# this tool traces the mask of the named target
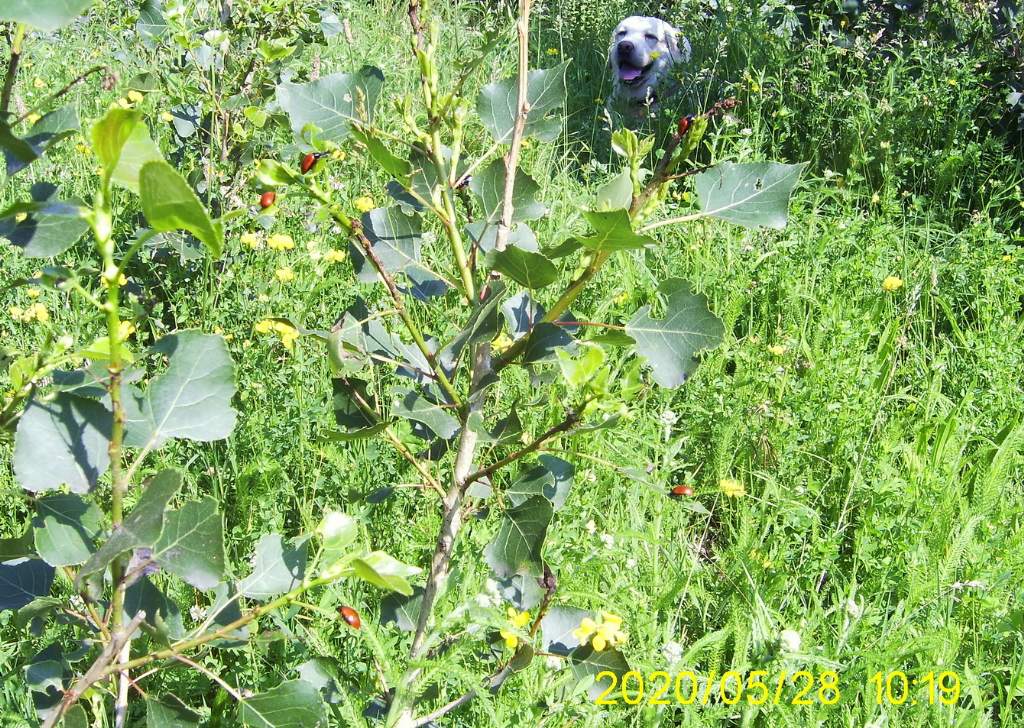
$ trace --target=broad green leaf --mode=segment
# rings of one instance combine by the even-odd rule
[[[573,350],[575,342],[564,326],[547,322],[537,323],[530,334],[523,352],[523,363],[533,363],[553,358],[559,350],[564,349]]]
[[[332,380],[334,418],[341,431],[331,433],[327,438],[343,441],[347,439],[354,439],[370,436],[388,425],[360,408],[360,402],[375,412],[377,405],[376,399],[368,390],[368,383],[364,380],[352,377],[337,377]]]
[[[301,177],[289,168],[274,160],[262,160],[258,163],[256,174],[258,180],[264,185],[271,187],[275,187],[295,183],[300,181]]]
[[[124,606],[126,614],[132,617],[140,611],[146,613],[144,627],[147,632],[164,644],[176,639],[181,639],[186,634],[180,609],[176,603],[150,582],[149,577],[143,576],[125,590]]]
[[[386,590],[394,591],[407,596],[413,594],[413,587],[407,582],[408,577],[419,574],[422,569],[402,563],[383,551],[374,551],[352,561],[351,567],[354,574],[365,581]]]
[[[146,712],[146,728],[195,728],[200,725],[201,717],[181,704],[176,696],[171,695],[156,697],[151,694],[145,698]]]
[[[271,690],[246,698],[239,703],[238,710],[239,718],[243,725],[253,728],[315,728],[325,724],[325,705],[317,687],[300,679],[283,682]]]
[[[390,594],[381,601],[380,608],[381,624],[395,624],[399,630],[409,632],[415,631],[423,598],[423,588],[416,586],[411,595]]]
[[[497,281],[489,284],[490,291],[485,299],[474,307],[466,324],[456,337],[440,351],[438,358],[446,367],[452,368],[467,346],[494,338],[500,328],[499,305],[507,287],[503,281]]]
[[[276,87],[276,98],[282,109],[288,114],[293,132],[300,137],[309,124],[319,129],[317,139],[339,143],[348,136],[353,121],[371,122],[376,102],[385,81],[382,72],[376,68],[365,66],[357,74],[333,74],[305,84],[281,83]]]
[[[498,591],[503,598],[521,611],[532,610],[540,604],[545,593],[539,582],[537,574],[533,573],[532,565],[526,567],[507,577],[498,579]]]
[[[0,562],[8,561],[32,556],[36,556],[34,545],[34,539],[31,528],[29,526],[21,536],[9,538],[0,538]]]
[[[544,307],[534,301],[526,290],[502,302],[500,309],[502,314],[505,319],[508,331],[514,341],[528,334],[537,323],[543,318],[545,311]]]
[[[529,71],[527,79],[527,99],[529,107],[524,132],[525,137],[535,136],[544,141],[552,141],[559,133],[562,127],[562,117],[554,113],[565,106],[566,88],[565,73],[569,62],[565,62],[550,69]],[[477,111],[481,121],[498,143],[510,143],[516,121],[518,106],[518,77],[511,77],[484,87],[477,99]]]
[[[345,513],[337,511],[328,511],[316,529],[321,541],[320,566],[321,570],[328,568],[348,553],[350,547],[358,536],[358,523],[355,518]]]
[[[659,285],[658,292],[666,298],[666,315],[664,319],[655,319],[650,316],[650,306],[642,307],[626,325],[626,332],[636,343],[636,351],[647,360],[656,383],[668,389],[681,386],[698,367],[694,355],[701,350],[718,346],[725,331],[722,322],[709,310],[706,297],[692,292],[688,282],[674,277]]]
[[[406,180],[412,170],[410,162],[397,156],[389,150],[380,138],[376,136],[372,127],[363,127],[351,124],[349,131],[354,138],[364,145],[370,156],[384,172],[400,181]]]
[[[631,669],[621,652],[613,648],[597,651],[587,644],[574,650],[569,656],[573,674],[580,680],[592,675],[595,680],[594,684],[589,688],[589,694],[592,700],[605,692],[610,682],[610,678],[605,677],[597,681],[597,676],[602,672],[611,672],[619,678]]]
[[[203,590],[211,589],[219,583],[223,575],[225,560],[222,521],[214,498],[206,497],[200,500],[187,503],[179,510],[166,512],[163,529],[152,553],[152,560],[198,589]]]
[[[297,47],[291,43],[289,39],[284,37],[269,39],[258,39],[258,53],[267,61],[272,62],[285,59],[291,55],[296,51]]]
[[[207,630],[217,631],[224,628],[240,619],[242,615],[236,588],[233,583],[222,582],[213,589],[213,601],[203,618],[203,623]],[[212,644],[221,649],[234,649],[246,646],[249,634],[249,626],[242,626],[224,635],[223,639],[214,640]]]
[[[206,442],[225,438],[233,431],[237,414],[230,404],[235,392],[233,364],[222,337],[189,330],[166,336],[151,348],[154,352],[168,356],[170,361],[166,370],[152,380],[144,392],[133,387],[126,389],[125,408],[127,412],[126,444],[133,447],[157,448],[173,437]]]
[[[316,656],[295,667],[300,679],[312,685],[319,691],[328,703],[337,703],[341,701],[340,689],[335,676],[334,661],[326,657]]]
[[[542,496],[534,496],[506,511],[498,532],[494,539],[486,548],[484,554],[486,561],[497,576],[503,579],[511,576],[520,571],[537,576],[542,574],[543,567],[541,553],[547,530],[554,512],[551,501]]]
[[[407,215],[397,206],[386,208],[378,208],[365,213],[361,219],[364,231],[372,244],[372,249],[389,275],[405,272],[411,267],[418,266],[420,258],[420,248],[422,244],[421,227],[421,219],[419,215]],[[379,274],[371,262],[364,257],[362,249],[350,242],[349,249],[351,258],[358,279],[363,282],[372,283],[380,281]]]
[[[656,241],[649,236],[639,235],[633,231],[627,211],[621,209],[605,211],[584,211],[583,215],[594,229],[595,234],[575,238],[582,246],[594,251],[610,251],[632,249],[639,249],[654,245]]]
[[[143,166],[150,162],[163,162],[163,157],[159,149],[150,136],[149,131],[145,123],[140,120],[132,128],[121,149],[117,163],[112,172],[111,179],[114,183],[137,194],[140,194],[140,173]]]
[[[620,209],[627,210],[631,206],[633,194],[633,185],[628,167],[600,187],[596,193],[595,206],[595,211],[607,211]]]
[[[88,716],[85,710],[80,704],[76,704],[69,709],[63,717],[62,728],[89,728],[89,723]]]
[[[589,341],[581,342],[576,352],[571,353],[561,350],[556,352],[560,369],[565,380],[571,388],[576,389],[600,383],[600,377],[606,358],[606,353],[602,347]]]
[[[12,136],[9,143],[4,143],[3,135],[0,135],[0,145],[4,150],[6,161],[6,169],[8,176],[12,176],[43,155],[53,145],[81,129],[76,107],[69,105],[48,113],[33,124],[23,139],[17,139]]]
[[[50,33],[69,23],[93,4],[94,0],[5,0],[0,5],[0,20],[24,23],[44,32]]]
[[[63,201],[56,199],[57,188],[47,183],[38,183],[31,188],[32,201],[15,204],[0,213],[0,236],[7,239],[28,257],[39,258],[59,255],[76,243],[88,229],[88,223],[85,217],[86,210],[79,200]]]
[[[102,513],[96,505],[85,501],[77,494],[53,494],[36,500],[37,513],[33,520],[35,544],[40,557],[53,566],[66,566],[84,563],[92,555],[94,541],[102,526]]]
[[[21,609],[39,597],[48,596],[54,578],[55,568],[40,559],[25,558],[16,560],[0,563],[0,611]]]
[[[221,222],[211,220],[206,210],[187,182],[173,167],[162,161],[150,161],[143,165],[139,177],[139,192],[144,215],[153,229],[162,232],[184,229],[192,233],[205,245],[213,258],[219,258],[223,249],[223,230]]]
[[[141,112],[133,109],[124,109],[113,105],[102,118],[93,124],[91,131],[91,138],[93,151],[96,156],[105,175],[112,176],[117,168],[123,149],[137,126],[144,125]]]
[[[765,227],[781,229],[786,225],[791,194],[806,164],[752,163],[745,164],[726,162],[695,176],[694,183],[704,214],[715,217],[750,228]]]
[[[498,225],[482,221],[476,221],[466,225],[466,231],[474,243],[485,253],[495,250]],[[536,237],[532,229],[524,222],[512,224],[506,242],[507,247],[515,247],[531,252],[539,252],[539,247]]]
[[[36,493],[58,488],[65,484],[73,493],[89,492],[109,466],[108,446],[112,422],[110,412],[98,401],[65,393],[58,393],[51,396],[34,395],[21,417],[16,431],[13,461],[15,477],[23,488]]]
[[[8,174],[14,174],[9,170],[23,169],[38,158],[38,153],[28,142],[16,136],[5,122],[0,121],[0,146],[3,150],[7,163]]]
[[[165,511],[168,504],[181,487],[182,481],[180,472],[170,469],[162,471],[145,482],[142,494],[135,506],[124,519],[120,528],[115,529],[106,542],[94,553],[80,570],[76,578],[76,584],[83,584],[88,576],[101,572],[114,559],[132,549],[153,547],[160,536],[164,523]]]
[[[426,426],[438,437],[447,440],[454,436],[460,427],[458,419],[451,414],[452,408],[435,404],[411,389],[396,387],[392,392],[392,415],[416,421]]]
[[[239,583],[239,590],[244,596],[255,599],[264,600],[284,594],[301,584],[305,574],[308,555],[308,539],[303,539],[294,545],[286,545],[279,534],[268,534],[263,536],[257,544],[252,559],[252,573]]]
[[[492,225],[500,222],[504,195],[506,175],[504,159],[496,158],[471,178],[470,187],[480,200],[484,211],[484,221]],[[512,223],[533,220],[544,216],[547,211],[537,198],[540,192],[540,187],[531,177],[521,170],[517,170],[513,192],[513,206]]]
[[[168,27],[166,19],[163,13],[162,0],[144,0],[140,9],[138,19],[135,26],[136,32],[149,44],[163,36]]]
[[[13,623],[20,629],[28,628],[35,636],[41,635],[48,619],[52,613],[67,606],[66,599],[55,597],[39,597],[17,611]]]
[[[494,250],[487,255],[486,264],[490,269],[503,274],[525,287],[531,289],[537,289],[545,287],[558,280],[558,269],[543,255],[539,253],[529,252],[516,247],[507,247],[502,251]]]
[[[541,621],[542,649],[547,652],[565,656],[580,646],[579,640],[573,633],[579,626],[582,619],[592,617],[592,613],[581,609],[570,607],[555,606],[548,610]]]
[[[574,468],[571,463],[551,455],[540,455],[539,464],[523,473],[505,489],[506,494],[513,505],[518,506],[529,498],[538,495],[545,497],[552,503],[555,512],[563,507],[573,482]]]

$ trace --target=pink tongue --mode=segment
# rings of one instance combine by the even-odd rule
[[[621,68],[619,71],[620,79],[627,81],[631,81],[637,79],[641,74],[641,70],[633,68]]]

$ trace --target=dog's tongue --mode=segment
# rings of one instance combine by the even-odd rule
[[[619,75],[621,80],[628,81],[632,81],[638,78],[641,74],[643,70],[630,67],[624,67],[619,69]]]

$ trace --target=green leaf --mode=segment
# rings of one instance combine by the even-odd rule
[[[390,275],[405,272],[412,267],[419,267],[420,249],[422,244],[421,227],[421,219],[419,215],[406,215],[397,205],[389,208],[377,208],[366,213],[361,217],[362,226],[385,270]],[[353,266],[360,281],[370,283],[379,282],[380,278],[374,266],[365,258],[361,249],[350,243],[349,248]]]
[[[602,672],[611,672],[619,678],[631,669],[621,652],[613,648],[597,651],[589,645],[575,649],[570,655],[571,669],[574,675],[580,680],[592,675],[596,681],[589,689],[589,695],[593,699],[605,692],[611,679],[607,677],[597,681],[597,676]]]
[[[605,211],[583,211],[583,215],[595,230],[595,234],[576,238],[582,246],[594,251],[609,251],[633,249],[639,249],[654,245],[656,241],[649,236],[639,235],[633,231],[627,211],[621,209]]]
[[[395,624],[399,630],[409,632],[415,631],[423,599],[423,588],[416,586],[411,595],[390,594],[381,601],[380,608],[381,624]]]
[[[506,494],[513,505],[518,506],[531,497],[538,495],[543,496],[551,502],[555,512],[563,507],[573,482],[574,468],[571,463],[553,456],[540,455],[539,464],[522,474],[506,488]]]
[[[63,717],[62,728],[89,728],[89,723],[88,716],[85,710],[80,704],[76,704],[69,709]]]
[[[121,148],[117,163],[112,172],[111,179],[114,183],[137,194],[140,194],[140,173],[143,166],[150,162],[163,162],[163,157],[158,147],[151,138],[146,124],[140,119],[132,128]]]
[[[358,523],[355,518],[345,513],[337,511],[328,511],[316,529],[321,541],[320,566],[322,570],[333,565],[346,554],[358,535]]]
[[[149,633],[163,644],[169,644],[170,640],[182,639],[186,634],[180,609],[177,604],[151,583],[148,577],[144,576],[126,589],[124,601],[125,613],[131,617],[141,611],[145,613],[145,621],[143,625]]]
[[[258,163],[256,174],[258,180],[264,185],[271,187],[275,187],[295,183],[300,181],[301,177],[289,168],[282,164],[273,160],[262,160]]]
[[[498,226],[484,221],[476,221],[466,225],[466,232],[477,246],[486,253],[495,249]],[[532,229],[525,223],[512,223],[506,241],[507,247],[516,247],[531,252],[538,252],[539,248],[536,237]]]
[[[451,408],[445,408],[428,400],[414,390],[400,387],[396,387],[392,392],[392,415],[416,421],[428,427],[434,434],[447,441],[460,429],[459,421],[450,412]]]
[[[152,346],[152,351],[168,356],[171,362],[162,374],[154,378],[143,393],[133,387],[126,389],[125,407],[127,415],[125,443],[133,447],[157,448],[172,438],[182,438],[206,442],[226,438],[234,428],[237,414],[230,404],[235,392],[233,364],[222,336],[189,330],[166,336]]]
[[[268,534],[263,536],[257,544],[252,558],[253,572],[239,584],[239,590],[244,596],[255,599],[264,600],[281,595],[300,585],[305,575],[308,553],[308,539],[302,539],[293,546],[286,546],[280,534]]]
[[[698,367],[694,355],[701,350],[718,346],[725,331],[722,322],[709,310],[706,297],[692,292],[689,282],[674,277],[659,285],[658,292],[666,298],[666,315],[664,319],[651,319],[649,306],[642,307],[626,325],[626,333],[636,341],[636,351],[648,361],[656,382],[667,389],[681,386]]]
[[[352,124],[349,128],[350,135],[365,146],[370,156],[384,172],[400,181],[400,184],[404,184],[413,169],[410,162],[397,156],[389,150],[380,138],[376,136],[372,127],[363,127]]]
[[[109,563],[122,554],[133,549],[154,546],[159,538],[164,524],[165,511],[168,504],[181,487],[182,481],[180,472],[168,468],[149,479],[144,484],[142,494],[132,511],[124,518],[120,528],[115,529],[106,542],[94,553],[80,570],[76,578],[76,585],[81,586],[88,576],[101,572]]]
[[[524,130],[524,137],[535,136],[544,141],[552,141],[559,133],[562,127],[561,115],[552,115],[555,111],[564,107],[567,94],[565,76],[568,61],[557,66],[549,69],[529,71],[527,79],[527,98],[529,109]],[[509,143],[515,126],[518,108],[518,77],[511,77],[484,87],[477,98],[477,111],[481,121],[498,143]]]
[[[242,700],[238,707],[238,715],[243,725],[255,728],[316,728],[325,722],[325,705],[318,689],[313,685],[301,679],[283,682],[273,689]]]
[[[565,656],[580,646],[579,640],[573,633],[579,626],[583,618],[591,617],[593,613],[577,608],[556,606],[549,609],[545,614],[541,623],[541,631],[542,639],[541,646],[544,651]]]
[[[531,289],[537,289],[545,287],[558,280],[558,269],[544,255],[523,250],[517,247],[508,247],[502,251],[495,250],[489,253],[486,258],[486,265],[492,270],[503,274],[525,287]]]
[[[102,118],[93,124],[91,131],[92,148],[105,175],[112,176],[118,165],[124,147],[138,125],[143,124],[141,112],[133,109],[124,109],[113,105]]]
[[[153,229],[162,232],[184,229],[196,236],[207,248],[213,258],[219,258],[223,249],[223,230],[221,222],[211,220],[206,210],[187,182],[173,167],[162,161],[150,161],[143,165],[139,177],[139,191],[144,215]]]
[[[263,39],[259,39],[258,44],[258,52],[266,61],[273,62],[287,58],[295,52],[296,46],[292,44],[289,38],[281,37],[269,40]]]
[[[765,227],[782,229],[787,223],[789,201],[793,190],[806,164],[754,163],[742,164],[726,162],[695,176],[694,183],[704,214],[715,217],[750,228]]]
[[[18,139],[8,132],[0,135],[0,147],[4,148],[7,176],[12,176],[46,153],[50,147],[79,130],[80,126],[76,107],[69,105],[47,113],[32,125],[24,139]]]
[[[146,712],[146,728],[194,728],[200,724],[200,716],[182,705],[177,697],[172,695],[164,696],[159,700],[151,694],[145,698]]]
[[[108,446],[112,422],[111,414],[100,402],[68,393],[58,393],[51,396],[33,396],[21,417],[16,431],[13,461],[15,477],[21,486],[27,490],[38,493],[66,485],[74,493],[87,493],[109,466]]]
[[[21,536],[10,538],[4,538],[0,539],[0,562],[8,561],[22,558],[36,556],[34,545],[34,538],[31,528],[29,526]]]
[[[564,349],[572,350],[574,346],[574,338],[566,331],[564,326],[548,322],[540,322],[535,325],[528,338],[523,353],[523,363],[532,363],[543,361],[556,356],[559,350]]]
[[[282,109],[288,114],[293,132],[300,138],[308,124],[319,128],[318,139],[339,143],[349,135],[353,121],[371,123],[376,102],[385,81],[382,72],[377,68],[365,66],[357,74],[333,74],[305,84],[281,83],[276,87],[276,98]]]
[[[591,384],[600,384],[601,380],[602,368],[606,359],[606,353],[602,347],[589,341],[581,342],[576,352],[571,353],[561,350],[556,352],[560,369],[564,378],[572,389],[578,389]]]
[[[369,436],[385,428],[388,423],[379,421],[361,409],[359,405],[359,399],[373,410],[377,407],[376,399],[368,390],[368,383],[364,380],[352,377],[337,377],[332,379],[334,419],[342,431],[333,431],[327,435],[328,439],[343,441]]]
[[[21,609],[39,597],[48,596],[54,578],[55,568],[39,559],[26,558],[0,563],[0,611]]]
[[[95,0],[5,0],[0,6],[0,20],[24,23],[45,32],[50,33],[69,23],[88,8]]]
[[[88,229],[89,225],[85,217],[86,210],[78,200],[61,201],[56,198],[57,187],[46,183],[38,183],[31,188],[32,201],[15,204],[0,213],[0,236],[7,239],[28,257],[39,258],[59,255],[76,243]]]
[[[162,8],[162,0],[144,0],[140,9],[138,19],[135,26],[136,31],[144,41],[152,42],[163,36],[168,27]]]
[[[498,532],[493,541],[485,549],[484,556],[494,573],[500,578],[507,578],[522,570],[534,576],[541,576],[543,568],[541,554],[543,543],[554,511],[551,501],[542,496],[533,496],[506,511]]]
[[[506,176],[505,164],[503,158],[496,158],[471,178],[470,187],[480,200],[483,208],[485,221],[490,224],[497,224],[501,218]],[[517,169],[513,191],[513,208],[512,223],[534,220],[542,217],[548,212],[537,198],[540,192],[540,187],[529,175]]]
[[[627,210],[632,205],[633,186],[629,169],[627,168],[600,187],[596,193],[595,206],[595,211],[607,211],[620,209]]]
[[[102,514],[95,504],[88,503],[74,493],[51,495],[38,499],[36,503],[37,513],[33,520],[35,543],[39,556],[52,566],[66,566],[84,563],[92,555],[94,541],[102,526]]]
[[[382,551],[374,551],[352,561],[351,568],[354,575],[380,588],[400,593],[407,596],[413,593],[412,587],[407,580],[410,576],[420,573],[421,569],[403,563]]]
[[[215,498],[206,497],[200,500],[187,503],[179,510],[166,512],[163,529],[152,553],[152,559],[162,567],[200,590],[211,589],[219,583],[223,575],[225,561],[222,523]]]
[[[453,368],[455,363],[465,348],[473,344],[492,339],[497,333],[500,327],[499,307],[507,285],[502,281],[498,281],[489,285],[490,291],[485,299],[474,307],[466,324],[456,337],[442,349],[438,357],[445,367]]]
[[[319,691],[328,703],[337,703],[341,701],[340,689],[336,679],[335,662],[331,658],[316,656],[295,667],[300,679],[312,685]]]

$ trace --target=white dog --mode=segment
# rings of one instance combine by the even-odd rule
[[[673,64],[689,61],[691,54],[691,47],[688,40],[680,35],[678,29],[658,18],[642,16],[631,16],[620,22],[613,33],[609,50],[609,63],[614,74],[614,98],[618,101],[634,105],[644,104],[653,105],[657,102],[658,89]]]

